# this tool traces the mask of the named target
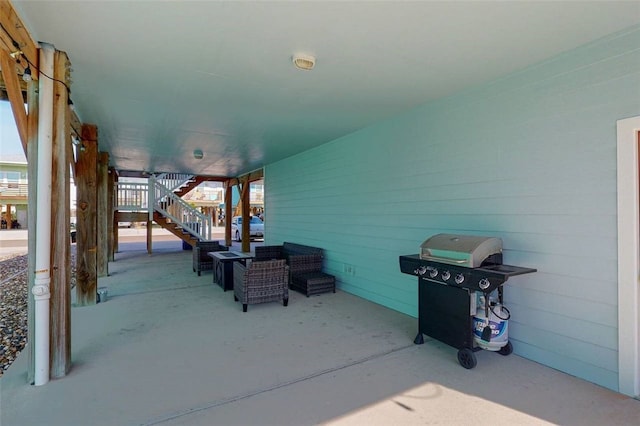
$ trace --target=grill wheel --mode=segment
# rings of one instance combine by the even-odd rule
[[[471,349],[467,348],[464,348],[459,350],[457,355],[460,365],[467,369],[473,369],[477,364],[477,360],[475,355]]]
[[[512,342],[507,342],[507,344],[498,350],[498,353],[501,355],[506,356],[510,355],[513,351],[513,347],[511,343]]]

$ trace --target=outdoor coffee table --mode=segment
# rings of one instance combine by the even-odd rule
[[[253,258],[253,255],[246,253],[231,251],[219,251],[215,252],[209,252],[208,255],[213,258],[213,283],[219,285],[224,291],[233,290],[233,262],[239,261],[245,264],[247,259]]]

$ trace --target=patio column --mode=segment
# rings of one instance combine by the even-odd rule
[[[97,226],[97,251],[96,255],[97,269],[97,277],[103,277],[108,276],[108,240],[109,216],[108,175],[109,154],[105,152],[98,153],[97,168],[96,206]]]
[[[117,225],[114,226],[114,222],[115,216],[114,212],[115,200],[115,191],[116,177],[117,175],[114,169],[108,169],[107,195],[108,199],[107,204],[107,257],[108,261],[114,261],[114,228],[117,232]]]
[[[84,124],[82,128],[81,148],[78,157],[76,166],[77,180],[77,220],[76,273],[76,288],[77,304],[81,306],[96,304],[97,286],[97,237],[96,233],[97,221],[97,193],[96,189],[97,169],[97,126]]]
[[[7,229],[12,229],[12,216],[11,209],[12,205],[11,204],[7,204],[6,206],[6,210],[5,219],[7,223]]]
[[[240,185],[241,193],[241,200],[242,222],[242,252],[250,252],[250,185],[248,177],[244,177]]]
[[[52,175],[51,186],[51,201],[53,207],[51,213],[51,257],[52,269],[51,273],[50,328],[50,378],[62,378],[69,372],[71,365],[71,327],[70,218],[70,170],[69,163],[72,156],[72,144],[70,138],[70,124],[67,86],[61,83],[69,84],[67,76],[70,65],[67,55],[63,52],[57,50],[54,55],[54,76],[57,81],[54,84],[53,109]]]
[[[230,247],[232,243],[231,232],[232,210],[232,188],[231,182],[228,180],[224,182],[224,188],[225,192],[224,196],[225,202],[225,245]]]

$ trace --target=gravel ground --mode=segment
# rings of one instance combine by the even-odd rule
[[[26,345],[27,339],[27,271],[28,259],[26,254],[22,255],[17,254],[0,259],[0,378],[13,362]],[[72,289],[75,284],[75,253],[72,249],[71,258],[71,281]]]
[[[18,255],[0,260],[0,274],[2,278],[0,282],[0,377],[16,358],[27,342],[27,255]]]

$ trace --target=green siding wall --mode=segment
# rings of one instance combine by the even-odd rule
[[[338,276],[339,288],[410,315],[417,315],[417,279],[399,272],[398,255],[416,253],[425,238],[440,232],[463,233],[502,237],[505,263],[538,268],[537,274],[511,278],[506,289],[506,302],[512,313],[510,337],[518,354],[616,390],[617,386],[616,120],[640,114],[640,27],[634,27],[481,87],[431,103],[265,168],[266,244],[291,241],[325,248],[327,271]]]

